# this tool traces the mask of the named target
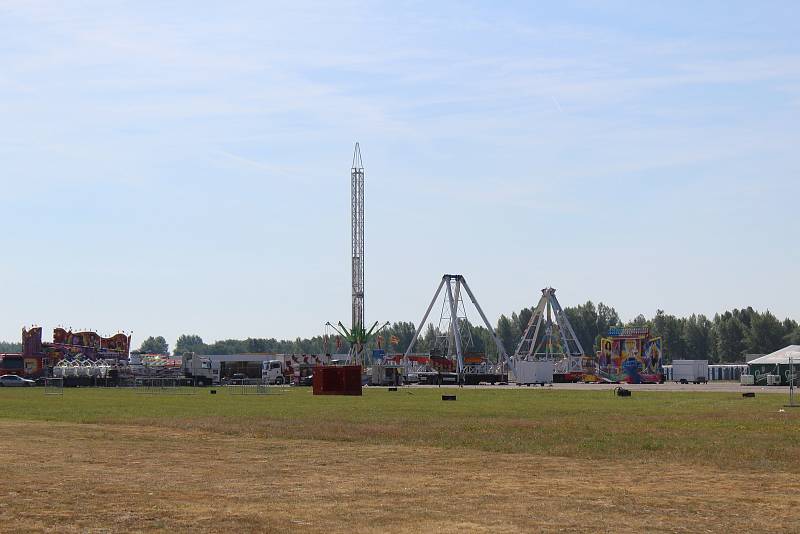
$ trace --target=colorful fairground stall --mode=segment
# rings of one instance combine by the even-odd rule
[[[47,360],[43,351],[43,345],[41,339],[43,330],[39,327],[34,327],[29,330],[23,328],[22,333],[22,353],[10,353],[0,354],[0,374],[14,374],[26,377],[38,377],[43,375],[47,365]]]
[[[63,360],[77,359],[91,361],[97,360],[124,359],[129,358],[130,336],[124,333],[119,333],[107,338],[90,331],[74,333],[63,328],[55,328],[52,343],[42,341],[42,327],[22,328],[22,353],[0,354],[0,374],[15,374],[27,377],[37,377],[46,375],[47,371]]]
[[[662,338],[658,337],[652,338],[649,327],[611,327],[608,333],[608,337],[602,338],[597,356],[597,369],[599,378],[613,382],[642,383],[659,383],[664,381],[663,362],[663,347]]]

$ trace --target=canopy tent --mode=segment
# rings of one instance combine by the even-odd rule
[[[800,345],[790,345],[774,352],[750,361],[748,364],[753,365],[781,364],[785,365],[789,365],[789,360],[791,357],[793,363],[800,364]]]
[[[790,345],[779,350],[748,362],[749,369],[754,378],[756,384],[766,383],[766,379],[767,375],[780,375],[780,379],[781,385],[788,385],[794,375],[796,383],[800,382],[798,375],[800,372],[800,345]]]

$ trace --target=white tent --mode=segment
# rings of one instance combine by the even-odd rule
[[[763,365],[776,364],[789,365],[789,359],[792,358],[792,363],[795,365],[800,365],[800,345],[790,345],[774,352],[747,362],[750,365]]]

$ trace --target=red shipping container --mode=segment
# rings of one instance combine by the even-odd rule
[[[361,380],[362,368],[358,365],[353,365],[349,366],[315,366],[313,373],[313,395],[345,395],[362,396],[362,387]]]

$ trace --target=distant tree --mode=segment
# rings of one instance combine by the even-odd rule
[[[416,330],[414,323],[410,322],[396,322],[386,329],[387,330],[384,336],[387,343],[387,347],[400,352],[405,352],[405,351],[410,343]],[[396,337],[398,342],[394,345],[391,345],[390,341],[392,336]]]
[[[784,339],[783,325],[771,312],[767,311],[762,314],[756,312],[752,315],[749,328],[745,334],[745,342],[748,353],[769,353],[779,349],[783,346]]]
[[[663,310],[658,310],[652,321],[652,335],[661,337],[664,349],[665,361],[671,361],[677,359],[687,359],[690,357],[684,333],[684,326],[685,320],[676,318],[675,316],[666,314]]]
[[[648,321],[643,314],[639,314],[630,322],[624,326],[631,327],[643,327],[648,326]]]
[[[723,362],[737,362],[742,360],[745,352],[744,336],[745,330],[745,325],[732,312],[726,312],[723,314],[715,316],[714,323],[714,328],[716,336],[716,350],[718,361]]]
[[[18,353],[22,351],[22,347],[21,343],[0,341],[0,353]]]
[[[159,336],[155,337],[151,336],[144,340],[144,341],[140,347],[139,351],[143,353],[162,354],[169,354],[168,345],[163,336]]]
[[[521,333],[524,333],[529,323],[534,310],[533,308],[523,308],[519,314],[519,329]]]
[[[512,354],[516,348],[515,342],[519,340],[519,335],[517,335],[510,319],[505,315],[501,315],[497,324],[497,334],[501,342],[507,353]]]
[[[597,311],[594,305],[591,301],[587,301],[585,304],[574,307],[566,307],[564,311],[585,353],[592,355],[596,352],[596,347],[601,336],[600,327]]]
[[[712,352],[711,322],[703,315],[693,315],[685,320],[683,333],[687,352],[690,359],[709,359]]]
[[[784,339],[787,344],[794,345],[800,345],[800,327],[796,327],[794,330],[785,335]]]
[[[421,353],[429,351],[433,349],[438,335],[438,328],[435,328],[432,323],[429,323],[425,332],[424,336],[420,336],[415,345],[413,351],[417,353]]]
[[[756,315],[758,315],[753,308],[748,306],[748,307],[740,310],[736,309],[733,310],[732,313],[736,318],[740,320],[747,330],[751,327],[752,318]]]
[[[784,332],[784,335],[788,335],[792,333],[796,329],[799,327],[798,322],[790,318],[786,318],[782,324]]]
[[[520,316],[514,311],[510,319],[511,325],[511,331],[512,341],[511,348],[515,347],[519,340],[523,332],[526,325],[521,324]]]
[[[599,302],[597,306],[598,328],[600,335],[605,335],[610,327],[621,325],[620,317],[614,308],[608,306],[601,302]]]
[[[496,362],[498,361],[498,351],[491,334],[484,326],[472,326],[472,336],[476,346],[481,348],[475,350],[480,350],[484,352],[489,360]],[[513,351],[515,347],[509,349]]]
[[[178,337],[174,352],[175,355],[180,355],[187,352],[193,352],[199,354],[205,354],[205,345],[202,339],[199,335],[189,335],[185,334]]]

